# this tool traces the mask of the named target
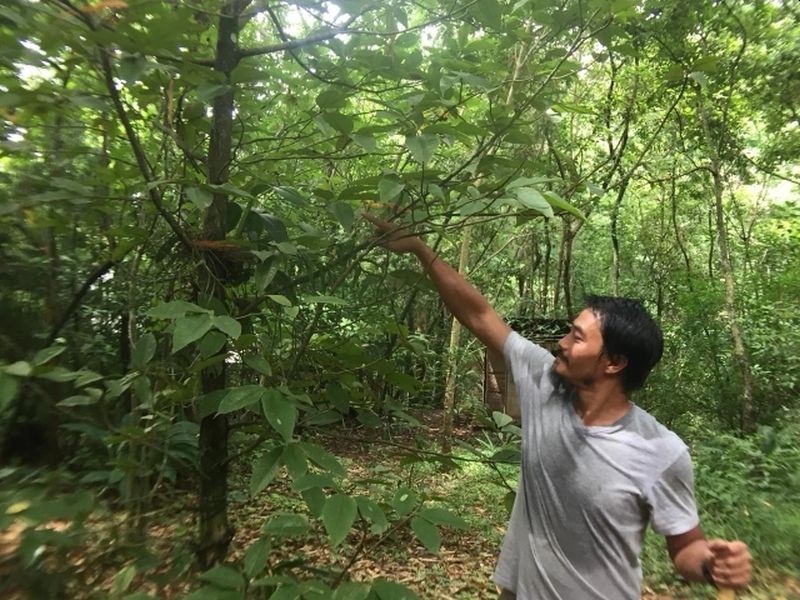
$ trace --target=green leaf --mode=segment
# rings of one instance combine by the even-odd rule
[[[242,358],[247,366],[260,373],[267,376],[271,376],[272,372],[270,367],[267,361],[263,357],[259,356],[246,356]]]
[[[376,502],[365,496],[357,496],[356,501],[360,513],[363,518],[371,523],[371,532],[375,534],[380,534],[388,529],[389,523],[384,512]]]
[[[253,466],[250,483],[250,494],[254,496],[262,491],[266,486],[270,484],[277,474],[280,467],[280,458],[283,451],[283,447],[276,447],[259,457]]]
[[[308,458],[319,467],[336,475],[342,476],[347,472],[336,457],[319,446],[308,442],[303,442],[299,444]]]
[[[142,55],[128,55],[121,58],[118,68],[118,74],[120,78],[130,85],[140,79],[149,66],[148,62]]]
[[[292,443],[285,446],[281,456],[281,460],[286,466],[290,476],[294,481],[304,476],[308,470],[308,463],[307,458],[298,443]]]
[[[343,114],[339,112],[324,112],[321,116],[327,124],[337,131],[344,134],[349,134],[353,129],[354,125],[354,121],[352,117]]]
[[[14,377],[0,372],[0,416],[13,401],[18,391],[19,387],[18,380]]]
[[[292,305],[291,301],[283,295],[267,295],[268,298],[272,300],[279,305],[287,307],[291,307]]]
[[[18,361],[14,363],[0,367],[0,372],[19,377],[28,377],[32,372],[32,366],[28,362],[22,361]]]
[[[87,395],[75,395],[66,398],[57,403],[57,406],[63,407],[67,407],[84,406],[93,404],[97,402],[99,398],[95,398]]]
[[[352,582],[344,582],[337,587],[331,600],[365,600],[369,594],[370,589],[368,585],[362,583]]]
[[[313,473],[308,473],[294,480],[293,485],[294,490],[302,492],[312,488],[322,488],[326,487],[331,488],[335,488],[336,484],[333,478],[329,474]]]
[[[285,397],[279,389],[271,388],[265,391],[261,401],[264,415],[270,424],[287,442],[291,441],[297,417],[297,409],[293,402]]]
[[[689,77],[695,81],[699,85],[702,87],[706,87],[709,82],[707,76],[703,72],[697,71],[689,73]]]
[[[299,207],[305,206],[308,202],[307,198],[294,188],[282,186],[277,186],[273,188],[279,196],[295,205]]]
[[[122,594],[127,590],[136,574],[137,570],[134,565],[128,565],[121,570],[114,578],[112,586],[112,594]]]
[[[354,133],[350,135],[351,139],[368,152],[377,152],[377,143],[375,139],[372,135],[361,133]]]
[[[378,596],[380,600],[418,600],[418,596],[410,589],[403,585],[380,578],[372,581],[372,588]]]
[[[380,200],[383,202],[390,202],[398,197],[405,187],[405,183],[393,178],[389,178],[385,177],[380,180],[378,187]]]
[[[720,57],[716,56],[706,56],[699,59],[693,63],[692,68],[695,71],[710,73],[717,71],[720,61]]]
[[[334,202],[329,208],[330,212],[334,215],[341,224],[343,228],[347,230],[351,229],[355,220],[355,215],[352,207],[348,203],[342,202]]]
[[[417,503],[417,496],[413,491],[408,488],[403,486],[396,491],[391,503],[392,506],[398,514],[401,517],[409,514],[415,507]]]
[[[492,411],[492,417],[499,430],[505,426],[513,422],[513,418],[507,414],[499,411]]]
[[[174,354],[191,343],[199,339],[211,329],[213,323],[212,318],[209,314],[202,314],[178,318],[176,321],[172,341],[172,353]]]
[[[326,496],[320,488],[310,488],[301,492],[301,494],[312,515],[317,518],[320,518],[326,501]]]
[[[415,515],[411,520],[411,528],[416,536],[431,553],[438,553],[441,543],[441,538],[436,526],[425,519]]]
[[[227,343],[228,339],[225,335],[217,331],[211,330],[201,340],[198,346],[198,349],[202,357],[207,358],[216,355],[224,346]]]
[[[205,189],[196,187],[190,187],[185,190],[186,197],[199,209],[203,210],[207,209],[213,203],[213,194],[209,191]]]
[[[235,319],[229,316],[222,315],[213,317],[213,326],[227,335],[232,339],[236,339],[241,335],[242,329],[241,324]]]
[[[457,529],[466,529],[468,525],[467,525],[466,521],[451,511],[438,507],[428,507],[419,512],[419,516],[437,525],[443,525]]]
[[[36,353],[36,354],[32,360],[33,366],[40,366],[45,364],[66,350],[66,346],[51,346],[51,347],[43,349]]]
[[[176,300],[161,304],[149,310],[147,315],[156,319],[176,319],[182,317],[187,313],[208,313],[211,312],[195,304],[180,300]]]
[[[439,144],[439,140],[438,136],[427,134],[423,134],[418,136],[410,136],[406,137],[405,144],[416,161],[422,164],[428,164],[435,154]]]
[[[236,590],[243,589],[245,585],[245,579],[239,571],[227,566],[221,565],[213,568],[200,575],[201,580],[212,584],[224,589],[231,589]]]
[[[352,497],[341,494],[335,494],[326,501],[322,516],[323,523],[331,541],[333,548],[337,547],[346,537],[356,519],[357,513],[357,507],[356,502]]]
[[[242,595],[238,591],[232,590],[222,590],[216,586],[204,586],[188,594],[183,600],[242,600]]]
[[[226,414],[256,404],[262,397],[265,391],[261,386],[255,385],[248,385],[226,390],[225,394],[220,402],[217,414]]]
[[[249,577],[253,577],[263,571],[266,566],[271,549],[270,539],[262,537],[251,544],[246,551],[244,559],[244,568],[245,574]]]
[[[139,338],[132,351],[131,365],[136,369],[143,371],[147,364],[151,361],[155,354],[157,346],[155,335],[149,332]]]
[[[293,513],[274,513],[264,526],[263,533],[277,537],[296,537],[305,534],[308,529],[308,522],[305,516]]]
[[[525,207],[535,210],[548,217],[553,217],[554,214],[551,206],[539,191],[533,188],[527,187],[515,188],[512,192],[520,202]]]
[[[275,590],[269,597],[269,600],[297,600],[303,597],[300,587],[295,584],[290,584],[288,585],[283,585]]]
[[[546,200],[552,207],[560,212],[567,212],[575,216],[584,221],[586,220],[585,215],[578,209],[564,200],[557,194],[555,192],[547,191],[543,194]]]

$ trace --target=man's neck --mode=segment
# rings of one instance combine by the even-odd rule
[[[632,408],[629,398],[619,386],[614,384],[610,385],[593,384],[589,386],[578,388],[575,404],[575,410],[585,426],[599,426],[612,425],[625,415]]]

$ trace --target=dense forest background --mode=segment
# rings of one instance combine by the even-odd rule
[[[576,315],[587,292],[641,297],[665,329],[666,357],[636,401],[688,441],[695,459],[697,495],[709,535],[747,540],[756,564],[752,598],[800,597],[800,403],[800,204],[800,9],[783,0],[381,0],[194,0],[5,0],[0,13],[0,594],[48,598],[413,598],[493,598],[490,573],[514,488],[519,432],[508,417],[482,404],[482,350],[449,316],[411,258],[385,253],[360,215],[365,211],[412,227],[474,283],[507,318],[561,321]],[[683,587],[672,574],[662,543],[653,537],[644,558],[646,591],[705,598],[711,590]]]

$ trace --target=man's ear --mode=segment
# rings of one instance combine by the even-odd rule
[[[627,357],[620,355],[606,355],[607,365],[606,363],[605,371],[607,374],[614,375],[620,373],[628,365],[628,361]]]

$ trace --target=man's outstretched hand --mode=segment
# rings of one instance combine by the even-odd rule
[[[749,584],[751,577],[751,558],[748,547],[743,541],[728,541],[715,539],[708,541],[708,547],[711,552],[711,556],[708,562],[710,572],[717,586],[721,588],[729,588],[736,589],[745,587]]]
[[[402,227],[382,220],[368,214],[363,214],[363,217],[368,221],[373,224],[379,237],[379,241],[381,245],[395,252],[401,253],[408,252],[416,252],[425,246],[424,242],[420,238],[415,235],[410,233]]]

